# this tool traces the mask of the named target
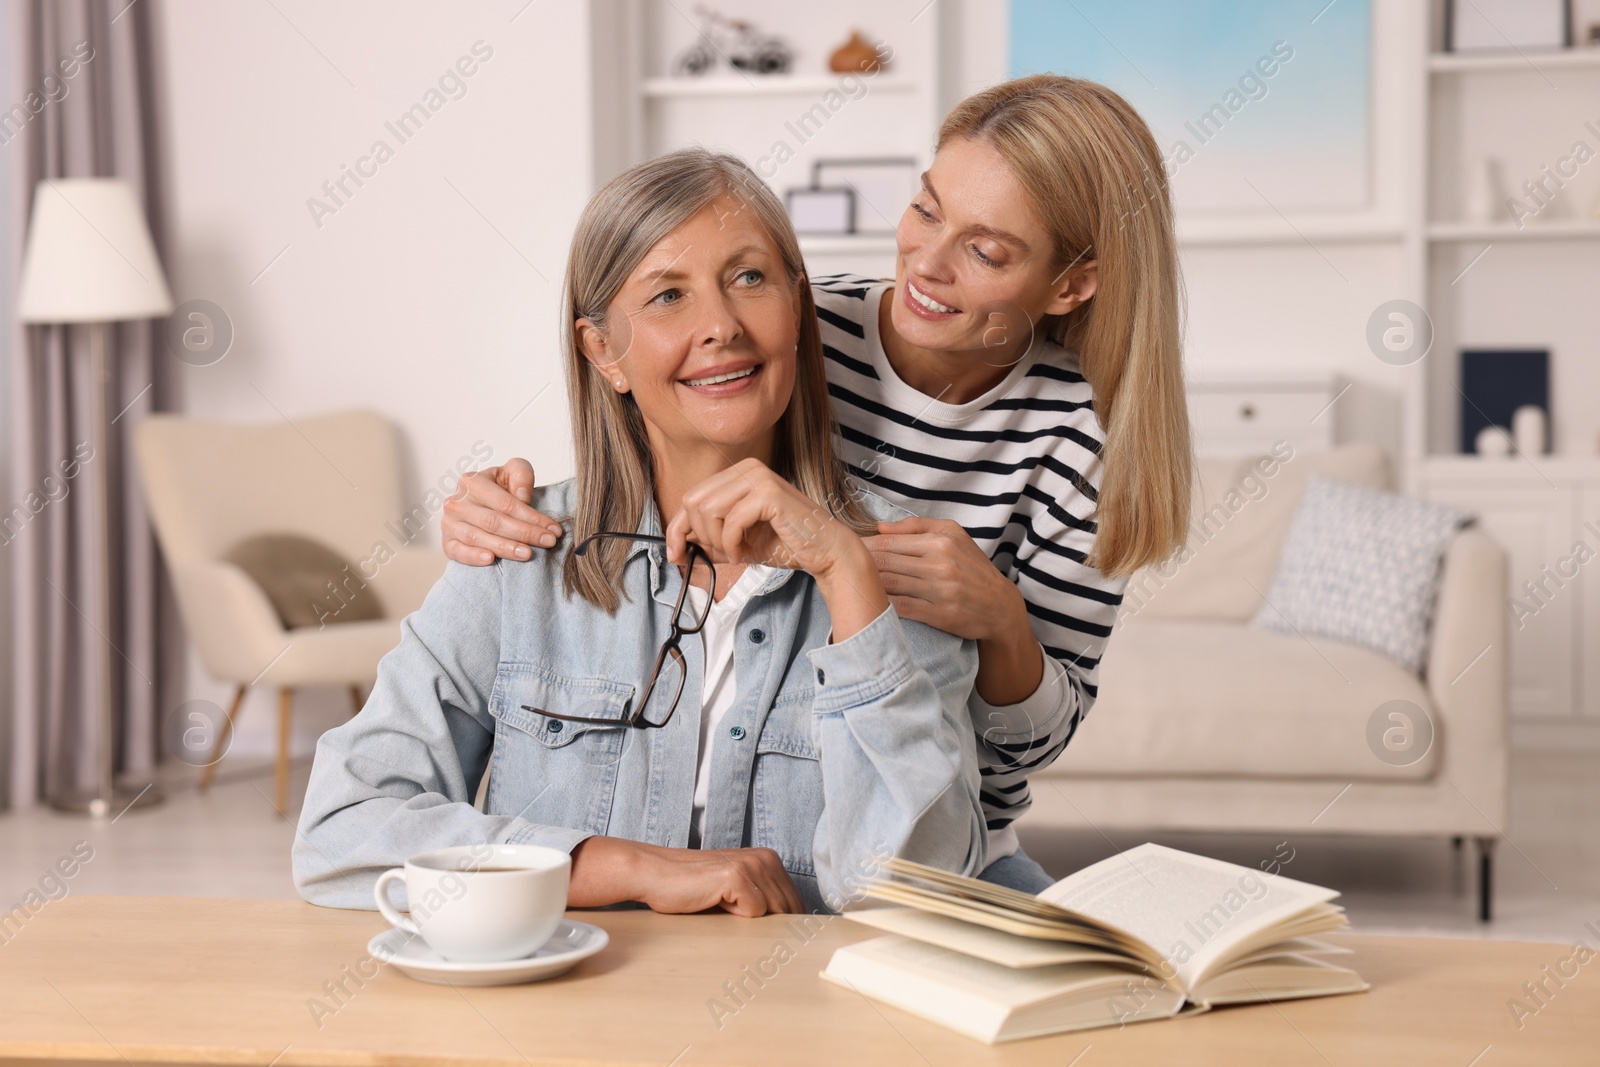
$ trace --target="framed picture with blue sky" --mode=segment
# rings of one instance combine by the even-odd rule
[[[1370,17],[1368,0],[1084,0],[1065,5],[1049,0],[1011,0],[1009,36],[1009,74],[1014,77],[1048,71],[1100,81],[1121,93],[1148,121],[1160,146],[1181,215],[1364,210],[1370,208]]]

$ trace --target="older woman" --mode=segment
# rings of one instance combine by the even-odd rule
[[[661,911],[688,912],[718,906],[743,915],[837,907],[876,853],[889,852],[971,875],[983,869],[986,839],[973,734],[964,708],[978,668],[974,644],[897,616],[861,535],[903,512],[851,484],[834,452],[817,320],[796,240],[779,203],[739,160],[690,149],[638,165],[608,183],[584,209],[567,267],[564,345],[578,476],[540,491],[535,505],[571,530],[570,550],[484,568],[452,564],[380,665],[377,685],[360,715],[321,737],[293,854],[296,885],[310,902],[371,908],[376,875],[424,849],[483,842],[544,844],[570,851],[573,906],[639,901]],[[472,801],[494,756],[483,811]]]

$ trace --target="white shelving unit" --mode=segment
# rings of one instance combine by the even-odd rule
[[[895,237],[891,234],[860,234],[824,235],[802,234],[799,239],[802,250],[809,262],[813,256],[875,256],[886,255],[892,257],[896,251]]]
[[[1600,149],[1584,121],[1595,118],[1594,101],[1600,98],[1600,48],[1459,55],[1440,53],[1441,0],[1432,0],[1431,52],[1418,57],[1416,155],[1408,218],[1408,273],[1434,324],[1433,350],[1413,370],[1407,398],[1408,482],[1423,495],[1474,512],[1485,529],[1508,548],[1510,563],[1511,698],[1515,744],[1600,745],[1600,563],[1578,566],[1571,558],[1578,542],[1600,553],[1600,335],[1593,308],[1593,294],[1600,291],[1600,222],[1590,215],[1600,193],[1600,162],[1588,163],[1566,178],[1552,204],[1524,222],[1476,222],[1463,219],[1465,175],[1488,157],[1500,159],[1511,195],[1528,199],[1522,181],[1537,181],[1581,139]],[[1547,348],[1551,359],[1552,454],[1491,460],[1459,454],[1459,350],[1475,348]]]
[[[1314,244],[1371,243],[1397,242],[1403,238],[1404,230],[1400,219],[1375,216],[1353,218],[1321,218],[1314,216],[1303,216],[1291,219],[1274,217],[1250,217],[1234,219],[1223,217],[1178,218],[1177,235],[1180,245],[1192,247],[1209,247]]]
[[[674,58],[695,41],[699,30],[689,6],[669,0],[596,0],[591,18],[595,45],[596,178],[602,180],[632,163],[690,143],[728,150],[748,161],[781,198],[790,189],[810,186],[813,165],[818,159],[909,158],[920,168],[931,162],[933,140],[946,102],[943,97],[946,6],[921,0],[884,0],[869,6],[842,0],[809,0],[805,5],[776,5],[755,0],[719,0],[715,8],[784,40],[795,51],[791,72],[780,75],[741,74],[725,64],[701,76],[674,75]],[[876,233],[801,236],[809,270],[817,275],[843,270],[880,274],[891,272],[895,246],[892,231],[904,203],[865,206]],[[828,57],[857,29],[871,42],[885,42],[891,54],[886,68],[875,75],[841,75],[828,70]]]
[[[1557,51],[1543,50],[1525,50],[1506,53],[1458,54],[1435,52],[1428,57],[1428,67],[1431,71],[1447,73],[1535,70],[1558,70],[1600,66],[1600,48],[1571,48]]]
[[[1595,133],[1585,124],[1598,117],[1592,103],[1600,96],[1600,47],[1568,50],[1456,55],[1432,51],[1424,57],[1420,106],[1425,136],[1420,144],[1416,203],[1421,219],[1421,243],[1414,260],[1415,288],[1434,320],[1434,354],[1424,361],[1412,413],[1412,460],[1422,462],[1457,452],[1458,351],[1470,347],[1549,348],[1551,356],[1554,451],[1593,457],[1600,434],[1600,407],[1588,400],[1600,392],[1600,334],[1586,309],[1600,279],[1600,161],[1572,167],[1548,208],[1535,200],[1526,183],[1552,188],[1553,167],[1581,140],[1600,150]],[[1500,161],[1508,193],[1538,211],[1523,221],[1470,222],[1463,217],[1466,175],[1491,157]]]
[[[1471,241],[1525,241],[1591,239],[1600,238],[1600,222],[1580,220],[1556,220],[1545,222],[1530,222],[1520,228],[1513,223],[1431,223],[1427,228],[1427,236],[1430,241],[1445,243]]]

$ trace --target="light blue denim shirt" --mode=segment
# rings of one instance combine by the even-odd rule
[[[661,730],[561,722],[524,710],[524,705],[566,714],[621,718],[646,681],[665,638],[682,578],[658,545],[635,543],[620,576],[622,602],[614,615],[562,590],[563,548],[482,568],[451,563],[422,606],[401,623],[401,643],[380,661],[375,689],[358,716],[321,736],[293,850],[294,881],[305,900],[324,906],[371,909],[376,876],[423,850],[482,842],[542,844],[568,851],[595,834],[687,848],[698,759],[703,649],[697,636],[682,638],[687,674],[676,713]],[[974,735],[965,707],[978,670],[975,644],[897,616],[892,606],[856,635],[829,645],[830,616],[815,582],[804,572],[780,570],[758,586],[738,617],[735,642],[736,699],[714,735],[703,848],[769,847],[776,850],[810,910],[838,910],[881,850],[975,877],[984,867],[986,843]],[[575,493],[571,480],[537,491],[533,506],[552,516],[571,515]],[[860,494],[874,518],[896,518],[901,509],[869,493]],[[493,756],[483,811],[472,804]],[[639,532],[660,533],[653,504]],[[652,695],[651,713],[665,713]]]

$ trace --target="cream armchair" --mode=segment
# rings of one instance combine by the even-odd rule
[[[288,810],[287,789],[294,689],[310,686],[348,686],[355,711],[362,705],[360,688],[374,681],[378,660],[399,641],[398,620],[418,607],[445,567],[442,551],[408,544],[427,516],[403,501],[400,440],[395,426],[376,414],[351,412],[287,423],[228,425],[162,415],[147,418],[134,432],[136,456],[185,627],[209,673],[237,687],[214,751],[223,753],[235,719],[251,686],[272,686],[280,689],[275,802],[280,813]],[[375,591],[385,610],[384,619],[285,629],[266,594],[242,569],[220,558],[246,536],[287,532],[311,538],[338,552]],[[201,789],[209,784],[220,754],[201,770]]]

